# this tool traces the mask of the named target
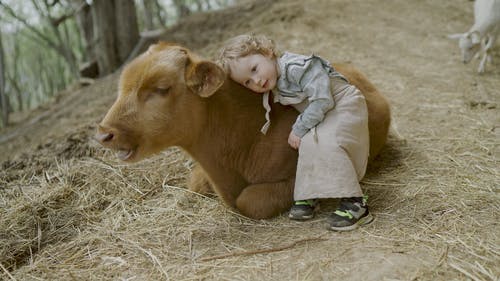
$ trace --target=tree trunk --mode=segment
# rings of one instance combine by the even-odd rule
[[[155,6],[154,11],[156,11],[156,17],[159,23],[159,26],[163,28],[166,26],[166,16],[165,12],[163,8],[159,3],[158,0],[153,0]]]
[[[68,28],[68,24],[62,24],[58,26],[62,26],[62,35],[57,26],[54,27],[55,31],[55,33],[59,39],[60,40],[60,44],[62,47],[65,53],[65,57],[68,63],[73,74],[73,77],[78,78],[79,78],[79,71],[77,59],[74,52],[68,42],[70,42],[70,37]]]
[[[203,11],[203,7],[201,1],[202,0],[196,0],[195,2],[197,9],[198,12],[202,12]]]
[[[139,40],[139,33],[137,17],[136,12],[136,8],[133,0],[114,0],[115,6],[115,13],[116,41],[116,48],[118,51],[119,61],[120,65],[126,60],[133,49]]]
[[[2,123],[3,127],[6,127],[8,123],[9,113],[9,105],[7,99],[7,97],[5,91],[5,74],[4,59],[4,55],[2,39],[1,32],[0,35],[0,102],[2,114],[1,119],[2,117]]]
[[[154,7],[154,2],[150,0],[143,0],[142,3],[143,3],[144,13],[144,17],[146,28],[147,31],[155,29],[154,28],[154,23],[153,12],[155,8]]]
[[[212,9],[211,5],[210,0],[206,0],[205,3],[206,3],[206,7],[207,11]]]
[[[63,38],[63,36],[67,34],[61,34],[60,26],[63,26],[63,29],[68,27],[64,25],[65,19],[69,18],[65,16],[61,18],[55,18],[51,15],[51,11],[52,7],[47,0],[41,1],[31,0],[32,4],[37,10],[38,14],[42,16],[44,21],[46,21],[48,25],[52,30],[55,40],[50,38],[45,35],[41,35],[46,38],[45,40],[51,41],[53,47],[61,56],[65,58],[72,73],[73,73],[74,77],[79,77],[78,68],[76,58],[73,51],[69,45],[69,37]]]
[[[11,94],[11,97],[15,95],[17,103],[17,108],[13,108],[11,112],[18,111],[23,111],[25,107],[24,106],[24,100],[22,96],[22,90],[20,84],[19,86],[20,79],[18,79],[19,73],[19,65],[16,63],[12,63],[9,73],[5,73],[6,78],[9,82]],[[19,42],[16,40],[14,40],[12,50],[11,48],[10,55],[13,62],[19,62],[20,52]]]
[[[173,0],[173,4],[175,5],[177,12],[177,20],[179,20],[190,14],[191,12],[187,6],[185,5],[184,0]]]
[[[91,8],[94,27],[94,38],[93,42],[95,42],[94,49],[99,68],[99,72],[101,76],[112,72],[119,64],[118,56],[114,46],[116,46],[115,35],[114,1],[110,0],[95,0]]]
[[[95,56],[93,48],[92,48],[94,36],[93,24],[91,8],[88,4],[86,6],[77,12],[75,16],[76,20],[84,46],[85,51],[84,58],[85,61],[91,61],[95,60]],[[74,8],[79,7],[84,0],[79,0],[75,2]]]
[[[92,7],[92,17],[94,24],[94,33],[95,39],[94,52],[98,63],[100,76],[108,74],[116,69],[125,61],[139,39],[138,22],[137,24],[136,9],[133,0],[94,0]]]

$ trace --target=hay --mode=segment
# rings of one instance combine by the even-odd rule
[[[370,225],[349,233],[335,233],[325,229],[327,214],[335,208],[336,201],[322,201],[322,211],[314,220],[301,223],[288,220],[285,216],[258,221],[245,218],[224,206],[218,198],[199,195],[185,190],[185,183],[193,161],[175,147],[139,164],[126,165],[117,161],[114,155],[90,140],[95,126],[113,99],[112,95],[103,97],[102,92],[115,92],[116,76],[100,81],[69,98],[79,101],[70,108],[56,109],[53,119],[45,120],[30,131],[31,140],[2,145],[1,155],[16,155],[0,163],[0,279],[15,280],[366,280],[500,280],[499,178],[499,69],[489,75],[479,76],[456,63],[458,53],[449,53],[453,44],[438,36],[466,26],[468,0],[457,4],[429,1],[389,1],[390,9],[379,9],[380,1],[310,1],[307,5],[298,0],[269,2],[265,5],[245,5],[195,20],[213,28],[219,24],[228,29],[211,39],[206,33],[192,42],[203,54],[212,55],[223,37],[250,30],[260,30],[273,36],[285,47],[298,52],[302,46],[312,45],[323,56],[350,59],[364,71],[391,100],[397,130],[378,159],[372,163],[362,185],[370,199],[370,208],[377,219]],[[325,11],[333,11],[333,29],[322,22]],[[189,34],[178,26],[175,36],[189,41]],[[335,40],[319,40],[315,32],[335,35]],[[443,26],[435,19],[443,17],[450,26]],[[399,29],[386,25],[386,21],[397,22]],[[195,23],[187,21],[185,28],[194,30]],[[416,27],[415,22],[429,28],[424,32]],[[19,145],[27,147],[14,153]],[[332,43],[336,49],[328,53]]]

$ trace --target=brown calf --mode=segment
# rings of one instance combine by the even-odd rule
[[[165,43],[160,43],[150,47],[148,51],[138,57],[126,66],[120,77],[118,97],[99,126],[96,137],[104,146],[118,151],[118,157],[125,161],[137,161],[172,146],[179,146],[193,157],[201,167],[196,167],[191,176],[190,189],[197,191],[212,189],[222,198],[225,203],[251,218],[269,218],[287,210],[292,204],[297,154],[287,143],[287,138],[298,113],[292,108],[272,103],[271,126],[266,136],[259,132],[265,121],[261,95],[253,93],[228,79],[222,69],[212,62],[203,60],[185,48]],[[334,65],[336,69],[344,75],[363,92],[366,98],[369,112],[370,154],[372,158],[376,156],[386,141],[390,120],[389,106],[386,100],[362,74],[348,65]]]

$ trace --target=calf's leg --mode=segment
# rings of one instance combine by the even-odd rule
[[[250,185],[245,188],[238,197],[236,201],[236,207],[245,216],[255,219],[264,219],[273,217],[287,210],[291,207],[293,200],[293,190],[295,178],[280,182],[256,184]]]
[[[213,194],[215,193],[211,184],[209,181],[208,177],[203,169],[198,165],[196,165],[193,169],[190,176],[188,183],[188,189],[194,192],[195,192],[206,195],[209,194]]]

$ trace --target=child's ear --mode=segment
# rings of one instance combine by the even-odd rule
[[[272,59],[275,57],[272,51],[268,50],[258,50],[260,51],[255,54],[259,54],[267,58]]]

